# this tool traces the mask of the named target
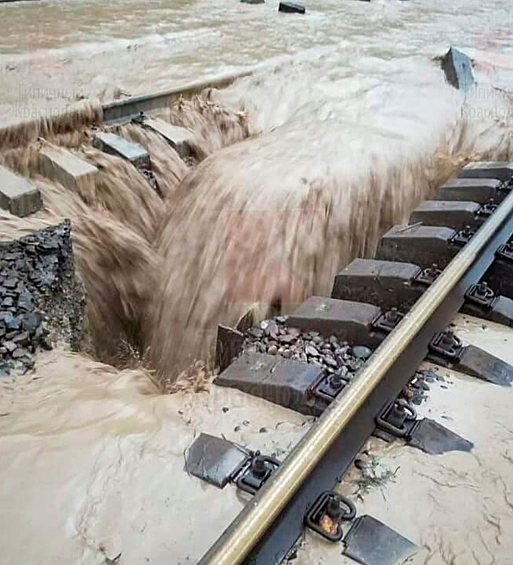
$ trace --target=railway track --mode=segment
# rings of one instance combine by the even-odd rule
[[[287,560],[306,527],[331,541],[348,540],[369,525],[349,501],[334,491],[372,433],[390,442],[396,436],[428,452],[471,449],[471,443],[440,425],[416,418],[414,408],[405,401],[404,390],[425,358],[488,382],[487,386],[509,386],[513,378],[513,368],[477,347],[465,346],[448,328],[458,311],[513,327],[513,183],[513,163],[476,163],[465,168],[457,178],[440,187],[435,201],[425,202],[413,212],[408,225],[395,226],[383,236],[374,260],[357,259],[336,276],[331,297],[310,297],[290,317],[279,316],[256,328],[249,312],[235,328],[218,328],[217,362],[221,370],[215,384],[257,396],[300,413],[319,417],[283,462],[217,436],[201,435],[188,449],[186,466],[189,473],[221,488],[233,483],[249,497],[244,509],[200,561],[199,565],[278,564]],[[181,94],[177,91],[164,93],[149,100],[130,100],[103,109],[105,124],[127,122],[141,111],[167,106]],[[151,158],[142,148],[118,137],[95,133],[95,147],[129,161],[144,172]],[[62,175],[77,162],[64,150],[62,155],[45,152],[44,158],[51,164],[44,174],[61,182],[72,175]],[[148,120],[138,125],[152,129],[169,142],[170,150],[180,152],[176,128],[167,130]],[[19,191],[33,199],[33,189],[23,184]],[[339,523],[350,524],[351,530],[344,536]],[[191,87],[190,95],[206,87],[204,83]],[[404,538],[393,540],[404,548]],[[8,182],[20,183],[10,175]],[[362,558],[364,565],[375,564]],[[97,174],[93,169],[83,176]]]
[[[373,432],[389,441],[396,435],[427,451],[434,430],[423,434],[415,423],[415,411],[400,394],[425,358],[489,382],[488,386],[509,386],[513,377],[513,368],[476,347],[465,347],[448,328],[458,310],[512,327],[513,323],[513,244],[513,163],[474,163],[464,168],[458,177],[439,188],[437,200],[424,203],[412,213],[409,226],[396,226],[383,236],[375,260],[355,260],[335,278],[332,298],[312,297],[287,319],[277,320],[288,329],[269,334],[265,326],[254,334],[267,344],[266,353],[247,347],[249,320],[242,320],[237,328],[218,328],[217,363],[224,369],[216,383],[238,389],[304,413],[316,414],[320,416],[282,463],[250,451],[232,470],[225,457],[226,445],[215,446],[211,437],[201,436],[190,457],[197,476],[212,482],[205,472],[205,465],[222,471],[240,487],[251,485],[253,498],[200,561],[198,565],[226,565],[283,563],[306,527],[333,541],[341,540],[341,521],[356,518],[351,502],[332,492]],[[289,342],[290,327],[308,333],[305,339],[335,337],[346,346],[365,345],[374,352],[352,378],[340,378],[339,368],[330,371],[311,356],[308,372],[304,360],[282,358],[287,346],[270,351],[268,343],[280,345],[280,333]],[[437,439],[448,441],[449,449],[468,449],[469,443],[445,430]],[[357,530],[365,529],[356,517]]]

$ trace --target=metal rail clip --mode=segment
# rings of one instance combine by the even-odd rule
[[[458,230],[450,240],[451,242],[455,244],[464,246],[468,243],[475,233],[470,227],[471,226],[467,226],[462,230]]]
[[[476,304],[481,307],[487,309],[491,309],[497,300],[498,298],[493,290],[488,286],[486,282],[482,282],[477,284],[471,285],[465,295],[465,298],[468,302]]]
[[[505,181],[499,184],[497,188],[497,192],[502,193],[509,193],[513,188],[513,179],[512,177],[509,181]]]
[[[259,490],[275,470],[280,466],[281,462],[273,457],[261,455],[260,451],[255,451],[250,459],[245,461],[239,468],[235,470],[232,476],[235,483],[238,488],[253,495]]]
[[[381,412],[376,418],[376,424],[378,428],[396,437],[403,438],[408,438],[412,432],[416,423],[417,413],[415,408],[403,399],[397,399],[386,404]]]
[[[390,333],[399,323],[403,319],[405,314],[399,311],[395,307],[380,315],[376,318],[372,324],[373,329],[378,329],[386,333]]]
[[[496,256],[505,259],[509,261],[513,261],[513,242],[511,241],[510,241],[498,247],[497,251],[496,252]]]
[[[490,198],[489,202],[483,205],[477,210],[476,215],[477,216],[485,217],[487,218],[493,214],[499,206],[493,201],[495,200],[491,199]]]
[[[310,386],[307,391],[307,394],[321,399],[329,403],[331,403],[338,394],[349,384],[350,380],[336,373],[332,374],[328,374],[324,373],[319,376]]]
[[[356,515],[356,507],[352,501],[340,494],[333,491],[325,491],[316,500],[305,516],[305,525],[326,539],[333,542],[338,542],[343,538],[343,533],[340,522],[354,519]]]
[[[436,353],[453,362],[457,362],[460,360],[463,349],[462,341],[451,331],[446,331],[435,335],[429,344],[429,348],[432,352]]]
[[[429,286],[435,281],[442,272],[441,269],[439,269],[437,264],[433,264],[433,266],[429,268],[423,269],[415,278],[416,281]]]

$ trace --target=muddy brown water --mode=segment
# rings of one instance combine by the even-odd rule
[[[65,217],[72,218],[77,267],[87,286],[96,360],[57,351],[46,355],[34,375],[1,382],[0,451],[9,463],[0,486],[0,533],[7,563],[103,563],[124,549],[124,565],[147,558],[158,564],[199,557],[207,538],[190,552],[213,519],[204,509],[203,487],[191,481],[180,468],[184,450],[199,431],[229,433],[244,420],[254,422],[237,440],[284,455],[307,429],[302,417],[239,394],[210,388],[203,364],[193,365],[194,384],[181,382],[185,388],[207,388],[202,394],[159,395],[162,383],[170,385],[182,368],[209,357],[217,323],[231,324],[251,306],[263,317],[270,304],[281,302],[285,312],[311,294],[329,295],[334,274],[355,256],[371,256],[380,235],[391,225],[405,220],[412,208],[470,159],[513,159],[512,129],[513,48],[510,4],[505,1],[325,2],[309,6],[306,18],[276,14],[276,1],[260,6],[204,1],[154,2],[45,1],[0,5],[0,114],[2,125],[51,114],[64,108],[172,87],[208,75],[275,62],[275,70],[259,70],[222,91],[213,91],[164,113],[164,118],[193,129],[198,158],[190,168],[157,136],[134,125],[121,126],[118,133],[149,148],[163,198],[158,197],[132,167],[91,147],[90,129],[58,138],[48,137],[16,151],[2,151],[1,160],[39,184],[46,209],[24,221],[0,213],[0,237],[5,239]],[[102,168],[95,196],[75,194],[41,176],[36,155],[43,142],[64,145]],[[435,59],[453,43],[473,57],[478,87],[465,95],[447,85]],[[464,552],[464,565],[492,563]],[[146,539],[138,548],[129,541],[134,531]],[[218,417],[223,406],[230,407],[230,420]],[[257,431],[266,424],[276,430],[268,436]],[[435,546],[432,563],[444,563]],[[213,515],[226,505],[217,497]],[[241,506],[231,490],[232,510]],[[143,355],[146,368],[140,368],[137,357]],[[175,497],[176,487],[188,496]]]

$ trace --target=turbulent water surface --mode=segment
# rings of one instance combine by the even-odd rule
[[[1,382],[0,448],[8,464],[0,488],[0,537],[7,548],[7,563],[102,563],[127,547],[124,565],[137,562],[166,563],[198,557],[194,540],[210,522],[166,490],[171,476],[193,506],[203,491],[182,472],[183,452],[196,432],[230,433],[239,422],[254,419],[277,427],[266,439],[249,432],[236,440],[285,453],[302,434],[302,418],[235,393],[222,393],[208,385],[207,364],[218,323],[233,324],[250,306],[262,317],[271,305],[287,311],[310,294],[329,295],[334,274],[354,257],[372,254],[379,236],[393,224],[405,220],[412,208],[470,159],[513,159],[513,23],[508,0],[329,1],[307,3],[307,16],[278,15],[275,2],[252,6],[231,1],[70,1],[0,4],[0,125],[52,115],[67,107],[85,108],[76,116],[77,132],[55,136],[47,127],[44,140],[28,136],[14,149],[12,135],[1,137],[0,161],[28,177],[42,189],[45,210],[23,221],[1,212],[0,238],[6,239],[68,216],[72,221],[76,264],[87,288],[93,360],[56,351],[43,357],[34,375]],[[148,148],[161,194],[157,194],[133,167],[92,147],[92,127],[100,101],[172,87],[214,74],[256,67],[255,73],[220,91],[209,91],[162,112],[162,118],[193,130],[193,158],[187,165],[159,136],[136,124],[118,125],[116,132]],[[38,166],[38,153],[45,144],[65,146],[100,168],[95,190],[71,191],[45,177]],[[472,56],[478,85],[465,95],[447,84],[437,59],[453,44]],[[162,396],[158,391],[190,387],[209,390],[210,394]],[[134,531],[145,538],[138,549],[129,541]],[[128,489],[134,496],[126,513],[122,494]],[[491,563],[466,555],[464,565]],[[190,382],[175,378],[189,367]],[[218,415],[225,404],[231,411],[225,421]],[[36,476],[41,476],[42,489],[32,488]],[[54,506],[47,521],[43,520],[47,505]]]

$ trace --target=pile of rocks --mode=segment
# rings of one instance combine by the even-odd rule
[[[37,231],[18,240],[0,243],[0,376],[6,376],[12,372],[24,374],[35,366],[34,354],[41,349],[51,349],[53,341],[60,339],[76,350],[80,348],[84,335],[84,323],[85,295],[82,282],[75,276],[69,220],[61,224]]]
[[[259,326],[252,327],[244,332],[245,338],[242,351],[249,353],[263,353],[296,359],[321,366],[330,374],[338,375],[350,381],[372,353],[371,349],[362,345],[351,345],[347,342],[341,341],[333,334],[327,338],[316,332],[303,332],[299,329],[286,326],[287,316],[280,316],[261,322]],[[429,383],[443,379],[430,370],[418,370],[404,388],[400,395],[408,401],[418,405],[425,400],[430,389]]]
[[[250,353],[260,352],[272,355],[280,355],[286,358],[297,359],[322,366],[329,373],[349,377],[361,368],[368,357],[372,354],[372,350],[364,346],[350,346],[347,342],[339,341],[335,334],[326,338],[317,332],[303,332],[299,329],[286,326],[287,316],[279,316],[262,322],[259,326],[250,328],[244,333],[245,339],[243,346],[244,351]]]

